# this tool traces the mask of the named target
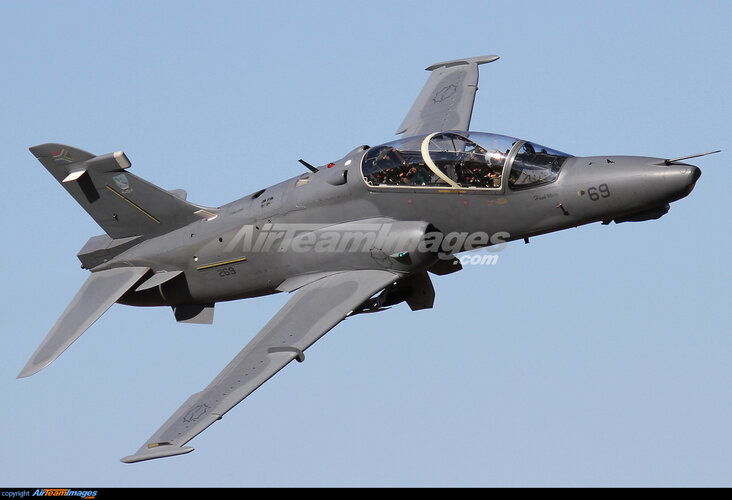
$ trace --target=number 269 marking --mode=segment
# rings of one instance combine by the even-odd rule
[[[235,275],[236,273],[235,269],[232,267],[227,267],[219,269],[218,273],[220,277]]]

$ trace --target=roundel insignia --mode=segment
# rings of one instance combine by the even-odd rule
[[[205,414],[210,407],[205,404],[199,404],[187,412],[183,417],[183,422],[193,422],[197,420]]]
[[[52,151],[51,155],[55,162],[65,164],[72,163],[73,161],[72,157],[69,151],[65,149],[58,149],[60,150]]]

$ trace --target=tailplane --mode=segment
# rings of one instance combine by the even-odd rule
[[[215,209],[209,209],[187,202],[179,192],[169,192],[146,181],[127,171],[131,164],[126,155],[122,151],[98,156],[66,145],[50,143],[31,147],[30,151],[114,241],[137,236],[140,240],[151,238],[182,227],[202,218],[209,219],[215,216]]]

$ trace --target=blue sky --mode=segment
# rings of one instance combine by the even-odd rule
[[[732,416],[729,185],[732,62],[731,5],[728,1],[540,2],[427,2],[8,2],[2,7],[0,106],[6,252],[0,392],[3,396],[0,486],[732,486]],[[289,366],[191,443],[197,451],[180,457],[128,465],[118,459],[135,451],[190,395],[206,386],[287,299],[275,296],[217,305],[213,326],[178,325],[168,308],[142,309],[116,305],[51,366],[33,377],[16,381],[17,374],[86,278],[75,254],[99,229],[26,150],[43,142],[62,142],[99,154],[125,150],[137,174],[167,189],[184,188],[193,202],[215,207],[303,172],[299,157],[317,165],[339,158],[358,145],[389,142],[428,76],[424,68],[437,61],[486,54],[500,54],[501,60],[482,67],[471,129],[525,138],[575,155],[620,154],[674,157],[720,149],[724,152],[695,161],[704,172],[691,196],[673,204],[670,213],[654,222],[586,226],[507,245],[494,266],[475,266],[435,280],[435,309],[413,313],[404,304],[387,312],[348,319],[308,350],[306,362]]]

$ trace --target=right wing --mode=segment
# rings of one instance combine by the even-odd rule
[[[365,301],[400,277],[394,273],[382,270],[360,270],[343,272],[327,276],[302,286],[285,305],[249,343],[203,391],[192,395],[134,455],[121,458],[122,462],[128,463],[188,453],[194,448],[182,446],[209,426],[294,359],[304,360],[303,351],[331,329]]]
[[[462,59],[437,63],[425,69],[432,72],[428,80],[396,133],[401,134],[405,137],[449,130],[468,130],[470,122],[478,80],[478,65],[495,61],[500,57],[494,55]]]

